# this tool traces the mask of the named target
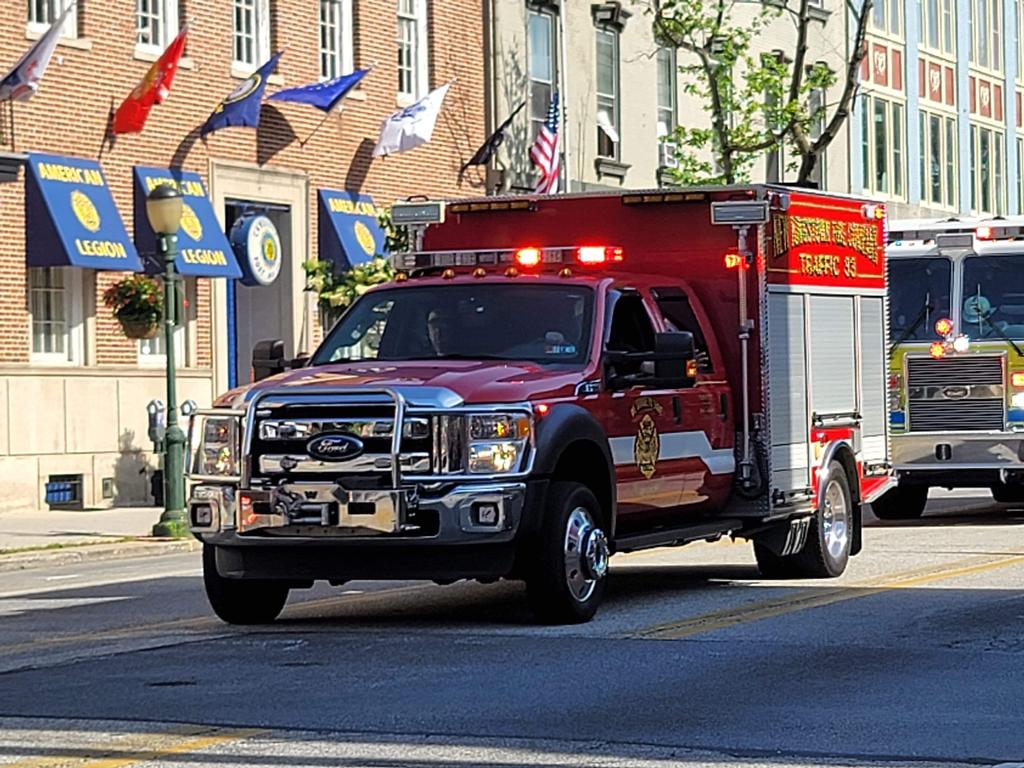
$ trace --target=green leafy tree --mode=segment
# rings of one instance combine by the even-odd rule
[[[763,2],[742,2],[738,0],[649,0],[647,5],[658,41],[683,51],[685,61],[680,66],[684,92],[699,99],[708,119],[705,126],[678,126],[674,133],[679,167],[671,172],[673,181],[682,185],[748,182],[752,166],[766,151],[784,144],[792,148],[799,159],[796,183],[807,184],[813,177],[822,154],[837,135],[851,111],[858,85],[860,68],[867,51],[866,34],[874,0],[846,0],[845,8],[854,20],[855,30],[838,101],[831,105],[814,96],[832,88],[840,77],[822,62],[808,64],[809,39],[815,25],[811,0],[767,0]],[[788,16],[795,29],[792,58],[754,50],[753,44],[769,26]]]
[[[337,270],[335,263],[327,259],[309,260],[303,263],[306,279],[306,290],[317,293],[320,313],[326,327],[330,327],[355,300],[372,287],[392,280],[395,272],[389,261],[381,254],[377,254],[372,260],[348,270]],[[391,220],[390,211],[384,211],[378,219],[385,232],[385,245],[388,253],[396,253],[408,250],[409,236],[406,227],[395,227]]]

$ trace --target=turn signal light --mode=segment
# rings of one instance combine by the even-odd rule
[[[1024,371],[1020,371],[1011,373],[1011,383],[1013,387],[1018,388],[1024,388]]]
[[[953,322],[947,318],[941,318],[936,321],[934,328],[936,333],[940,336],[945,337],[949,335],[953,332],[954,326]]]
[[[929,348],[929,354],[936,359],[942,358],[945,354],[945,345],[941,342],[933,342]]]
[[[689,378],[696,378],[698,373],[698,369],[696,360],[688,360],[686,363],[686,376]]]
[[[537,266],[541,260],[541,249],[533,247],[524,247],[515,252],[515,260],[520,266],[529,268]]]

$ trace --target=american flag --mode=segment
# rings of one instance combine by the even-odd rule
[[[541,173],[541,177],[535,189],[538,194],[551,194],[557,192],[559,177],[559,147],[560,141],[558,132],[559,116],[559,94],[555,91],[550,102],[547,119],[542,125],[530,152],[530,157]]]

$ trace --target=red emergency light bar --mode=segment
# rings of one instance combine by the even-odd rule
[[[508,265],[528,270],[550,265],[578,264],[584,266],[596,266],[624,261],[623,248],[615,246],[604,246],[588,245],[583,246],[549,247],[526,246],[518,249],[418,252],[393,255],[392,262],[396,269],[409,271],[418,270],[444,269],[458,267],[478,267]]]

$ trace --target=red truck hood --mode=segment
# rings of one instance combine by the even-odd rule
[[[583,376],[580,370],[552,369],[525,362],[507,362],[447,360],[442,363],[416,362],[397,362],[334,364],[301,369],[280,374],[251,385],[234,389],[218,398],[217,406],[238,407],[259,393],[271,390],[296,391],[314,387],[336,389],[384,387],[407,388],[420,386],[447,389],[469,404],[520,402],[572,395]]]

